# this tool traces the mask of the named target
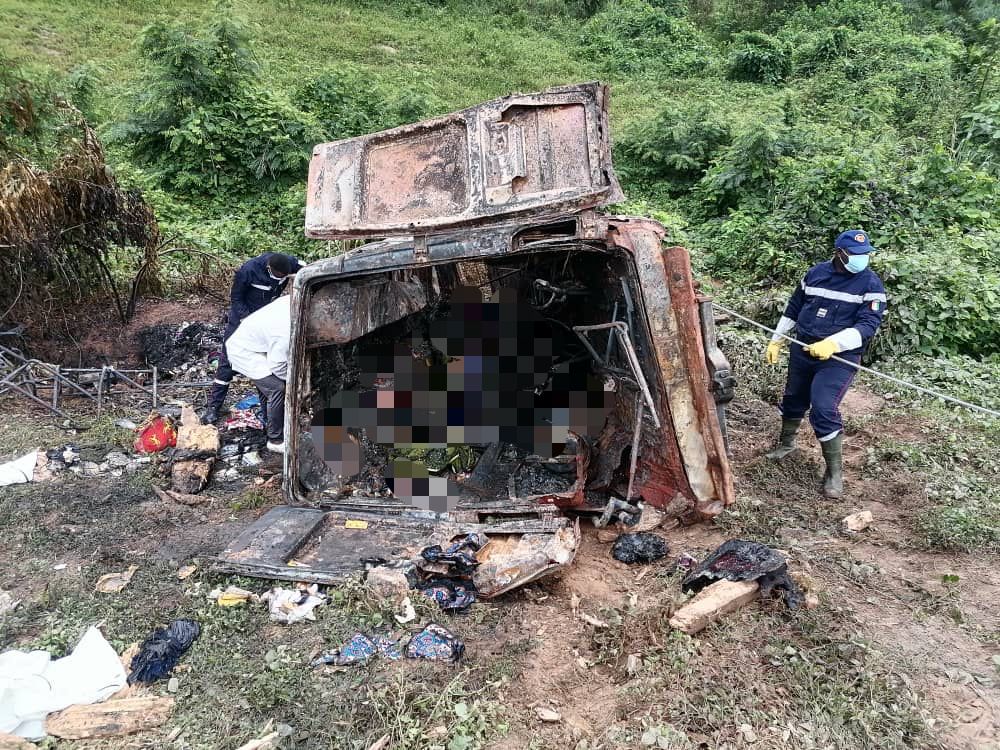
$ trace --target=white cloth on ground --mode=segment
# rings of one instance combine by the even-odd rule
[[[45,735],[45,721],[48,714],[76,704],[91,704],[105,700],[126,685],[126,672],[117,653],[96,627],[90,626],[70,655],[53,661],[47,651],[25,651],[11,650],[0,654],[0,733],[9,733],[29,739],[42,739]]]

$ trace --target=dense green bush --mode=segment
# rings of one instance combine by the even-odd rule
[[[732,136],[729,125],[706,107],[700,106],[692,109],[666,108],[656,117],[636,127],[618,146],[616,153],[622,173],[628,179],[648,182],[667,181],[672,192],[686,190],[704,174],[719,151],[731,142]]]
[[[737,36],[734,41],[734,50],[730,58],[727,75],[731,80],[770,84],[780,83],[788,77],[792,69],[792,48],[790,44],[778,38],[758,32],[746,32]]]
[[[254,181],[279,179],[291,175],[303,176],[311,145],[321,138],[318,123],[279,94],[263,86],[244,26],[217,7],[215,15],[203,30],[182,23],[156,22],[143,30],[139,48],[148,65],[136,95],[134,114],[111,129],[111,140],[129,145],[137,162],[157,168],[166,183],[177,190],[204,191],[221,187],[245,187]]]
[[[712,49],[704,35],[684,14],[674,15],[678,7],[667,3],[652,3],[645,0],[610,0],[603,10],[595,15],[584,25],[581,37],[581,46],[584,57],[599,62],[605,70],[616,74],[650,72],[691,75],[703,70],[711,63]]]

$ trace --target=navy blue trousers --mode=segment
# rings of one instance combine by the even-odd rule
[[[800,345],[790,343],[790,356],[787,382],[780,408],[781,415],[787,419],[802,419],[809,410],[811,424],[819,441],[832,440],[843,428],[839,405],[857,371],[848,365],[832,360],[822,361],[806,353]],[[860,354],[850,355],[837,355],[853,362],[860,362]]]

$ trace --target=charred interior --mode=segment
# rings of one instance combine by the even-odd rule
[[[663,447],[666,432],[659,429],[666,405],[654,395],[661,392],[632,255],[596,242],[522,239],[531,249],[481,261],[464,261],[336,279],[313,286],[306,329],[309,395],[299,413],[298,481],[312,502],[390,505],[443,512],[479,507],[541,503],[581,510],[625,510],[642,499],[664,507],[676,497],[643,497],[648,488],[668,484],[680,491],[684,486],[676,445]],[[637,461],[651,442],[659,461]]]

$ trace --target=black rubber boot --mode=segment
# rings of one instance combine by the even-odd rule
[[[796,450],[794,440],[802,420],[801,418],[798,419],[783,419],[778,446],[774,449],[766,454],[766,457],[771,460],[779,460],[784,458]]]
[[[825,497],[831,499],[838,499],[842,497],[843,491],[843,433],[841,432],[831,439],[820,443],[826,464],[826,470],[824,475],[822,489]]]

